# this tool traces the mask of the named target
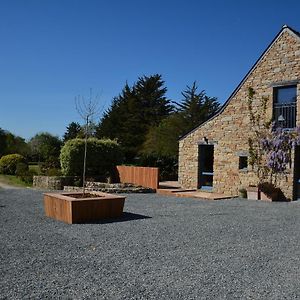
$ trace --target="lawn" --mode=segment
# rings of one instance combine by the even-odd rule
[[[81,224],[69,225],[44,217],[42,192],[28,189],[8,190],[1,189],[0,194],[0,222],[1,232],[0,255],[0,299],[20,299],[29,298],[40,299],[51,298],[74,299],[295,299],[300,296],[300,263],[299,259],[300,221],[300,202],[284,203],[271,203],[238,199],[214,201],[168,197],[155,194],[129,194],[127,198],[122,219],[91,224]]]
[[[0,174],[0,183],[2,183],[8,185],[19,187],[29,187],[33,185],[24,182],[19,178],[17,176],[11,175],[6,175]]]

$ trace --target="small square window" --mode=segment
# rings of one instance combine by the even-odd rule
[[[248,166],[248,157],[246,156],[239,156],[239,170],[247,170]]]

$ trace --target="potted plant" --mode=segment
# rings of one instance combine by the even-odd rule
[[[256,111],[254,109],[253,101],[255,93],[253,89],[249,88],[248,108],[251,126],[254,134],[248,139],[249,149],[249,162],[258,179],[258,185],[255,187],[249,187],[248,198],[273,201],[286,200],[282,192],[278,186],[278,180],[286,176],[286,172],[292,161],[291,156],[292,150],[295,145],[299,144],[300,140],[300,130],[298,127],[296,131],[289,131],[285,130],[279,126],[276,126],[275,122],[268,121],[266,114],[268,99],[263,97]]]

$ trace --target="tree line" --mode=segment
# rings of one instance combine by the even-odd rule
[[[172,177],[176,177],[178,153],[178,139],[183,135],[210,118],[221,107],[216,98],[208,96],[204,90],[199,90],[195,81],[182,92],[180,102],[173,101],[167,97],[167,88],[161,75],[156,74],[148,76],[141,76],[131,87],[127,82],[118,96],[114,97],[110,106],[98,122],[90,124],[90,135],[100,139],[107,138],[118,141],[123,150],[126,164],[157,166]],[[65,142],[71,139],[84,136],[84,130],[78,122],[71,122],[67,127],[62,139],[45,132],[37,134],[27,142],[22,138],[14,135],[0,128],[0,156],[11,153],[19,153],[32,161],[48,163],[52,167],[59,167],[59,155],[61,147]]]

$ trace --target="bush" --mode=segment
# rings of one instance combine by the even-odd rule
[[[28,164],[27,164],[23,162],[19,163],[18,163],[16,167],[15,175],[19,176],[20,175],[27,173],[29,170]]]
[[[104,179],[108,176],[112,175],[115,166],[123,162],[123,154],[119,145],[117,142],[109,139],[104,139],[100,140],[95,138],[88,139],[87,148],[86,171],[86,176],[91,177],[95,176]],[[73,139],[66,142],[61,151],[60,159],[62,174],[66,176],[82,176],[83,171],[84,149],[84,139]]]
[[[240,190],[239,188],[239,193],[241,198],[247,198],[247,190],[245,188],[241,188]]]
[[[28,165],[25,158],[22,155],[18,154],[11,154],[3,156],[2,156],[0,160],[0,173],[7,175],[15,175],[17,169],[17,165],[21,163],[22,164],[26,165],[28,170]]]
[[[49,168],[51,169],[47,169],[46,175],[49,176],[61,176],[62,174],[61,170],[57,168]]]
[[[31,184],[33,181],[33,176],[37,175],[37,173],[35,170],[31,170],[29,169],[27,164],[23,163],[18,163],[18,166],[17,164],[15,175],[21,179],[24,182],[28,184]]]
[[[144,154],[139,157],[136,162],[138,166],[153,167],[158,167],[159,169],[159,180],[161,181],[172,180],[177,180],[178,178],[178,160],[177,156],[164,156],[154,153],[150,154]]]

